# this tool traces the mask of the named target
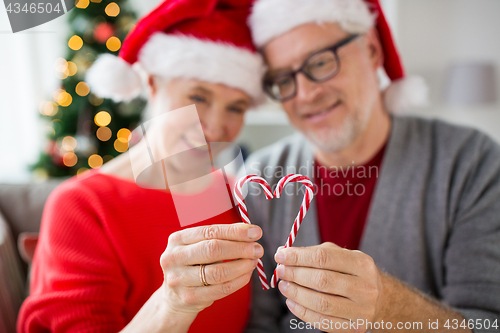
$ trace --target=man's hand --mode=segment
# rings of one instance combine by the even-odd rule
[[[280,292],[287,298],[287,305],[292,313],[305,322],[316,323],[323,323],[328,322],[328,329],[320,328],[326,331],[338,331],[341,326],[343,331],[355,331],[349,321],[356,323],[358,319],[372,322],[376,321],[383,306],[382,301],[383,295],[382,276],[371,257],[359,251],[353,251],[341,248],[332,243],[324,243],[318,246],[303,248],[288,248],[278,251],[275,257],[276,262],[281,264],[278,269],[278,277],[282,279],[279,285]]]

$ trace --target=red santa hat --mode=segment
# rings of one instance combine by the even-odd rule
[[[166,0],[139,21],[123,42],[118,57],[110,54],[101,55],[87,73],[86,80],[93,92],[102,97],[111,98],[116,101],[129,100],[139,95],[142,91],[141,72],[166,78],[193,78],[205,81],[224,84],[231,87],[240,89],[248,94],[257,102],[262,101],[262,90],[261,81],[265,68],[261,57],[253,46],[250,31],[246,24],[252,0]]]
[[[412,106],[424,106],[427,102],[427,87],[422,78],[414,76],[405,76],[404,70],[390,30],[378,0],[257,0],[254,4],[249,20],[254,42],[257,47],[261,48],[274,38],[298,26],[308,23],[334,22],[339,24],[342,29],[350,33],[366,33],[371,27],[376,27],[380,37],[385,57],[384,62],[384,69],[391,82],[384,94],[384,102],[388,111],[395,113],[404,111]]]

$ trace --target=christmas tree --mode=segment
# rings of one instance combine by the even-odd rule
[[[127,103],[116,103],[109,99],[102,99],[91,93],[88,86],[84,81],[86,72],[100,53],[117,53],[128,31],[133,28],[136,17],[125,0],[108,1],[104,0],[77,0],[75,8],[67,14],[71,31],[67,41],[68,49],[66,59],[60,58],[55,61],[55,73],[61,80],[61,87],[53,93],[50,100],[42,101],[39,108],[42,117],[49,122],[48,141],[37,162],[32,167],[35,177],[40,178],[56,177],[77,175],[91,168],[98,168],[104,163],[127,150],[130,132],[138,123],[145,105],[143,100],[137,99]]]

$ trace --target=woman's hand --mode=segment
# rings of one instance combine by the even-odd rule
[[[264,249],[256,242],[262,235],[262,231],[258,226],[240,223],[227,225],[213,225],[191,228],[176,232],[170,235],[167,247],[159,260],[164,273],[164,283],[148,300],[128,325],[120,333],[157,332],[186,333],[199,312],[209,306],[215,301],[231,294],[247,284],[257,264],[257,259],[263,256]],[[208,285],[204,287],[201,274],[201,264],[205,264],[204,268],[205,278]]]
[[[161,257],[160,263],[164,273],[164,283],[162,287],[166,303],[171,312],[181,314],[197,313],[208,307],[215,301],[231,294],[247,284],[257,264],[257,259],[263,256],[264,251],[261,245],[255,242],[262,236],[261,229],[257,226],[241,223],[228,225],[212,225],[185,229],[174,233],[170,235],[167,248]],[[202,277],[203,273],[208,285],[204,287]]]

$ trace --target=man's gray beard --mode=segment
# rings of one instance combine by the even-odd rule
[[[329,153],[336,153],[346,148],[353,143],[366,128],[368,124],[371,114],[371,109],[367,108],[365,111],[349,115],[341,125],[339,129],[327,129],[320,132],[312,132],[312,131],[304,133],[306,137],[310,140],[312,144],[320,150]]]

